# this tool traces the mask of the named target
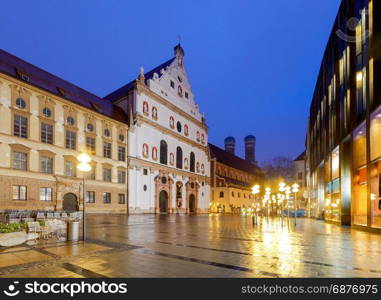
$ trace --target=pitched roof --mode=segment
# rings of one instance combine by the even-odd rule
[[[23,60],[1,49],[0,50],[0,72],[12,77],[20,79],[22,73],[28,76],[29,80],[25,82],[39,88],[63,98],[109,117],[110,117],[121,122],[127,122],[127,116],[122,109],[108,101],[101,98],[77,86],[54,75]]]
[[[104,97],[104,99],[106,99],[110,101],[114,101],[119,99],[125,95],[126,95],[128,91],[132,88],[135,81],[135,80],[130,81],[130,82],[118,89]],[[160,65],[147,72],[144,75],[146,83],[148,80],[153,78],[153,74],[156,73],[160,76],[160,71],[165,68],[169,66],[175,59],[175,57],[174,57]]]
[[[254,164],[230,153],[214,145],[209,143],[209,147],[210,153],[212,158],[216,158],[217,162],[227,165],[233,168],[241,170],[249,173],[256,174],[261,171],[259,167]]]
[[[300,161],[305,160],[306,156],[306,151],[302,152],[296,159],[293,160],[296,161]]]

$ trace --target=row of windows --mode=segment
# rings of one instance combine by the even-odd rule
[[[26,117],[14,114],[13,131],[14,136],[16,136],[24,138],[28,138],[28,120]],[[42,143],[53,144],[53,125],[45,123],[41,123],[41,127],[40,138]],[[77,132],[70,130],[65,130],[65,147],[68,149],[77,150]],[[86,148],[90,153],[95,154],[95,138],[88,136],[86,138]],[[107,158],[111,158],[111,143],[107,142],[103,142],[103,156]],[[118,146],[118,161],[126,161],[126,148],[122,146]],[[122,138],[124,141],[124,136],[120,134],[120,139]]]
[[[188,169],[189,167],[190,172],[198,172],[205,173],[205,165],[198,162],[196,163],[195,155],[194,152],[191,152],[189,158],[183,158],[183,151],[181,147],[176,147],[176,168],[183,169],[183,168]],[[160,140],[160,157],[159,161],[161,164],[168,165],[168,146],[166,140]],[[148,158],[149,154],[149,148],[148,144],[143,144],[143,148],[142,151],[143,157]],[[153,146],[152,151],[152,159],[156,161],[158,157],[157,148]],[[169,164],[174,166],[175,162],[175,158],[173,153],[169,153]]]
[[[189,135],[189,128],[187,124],[186,123],[183,127],[180,121],[176,121],[176,128],[178,132],[179,133],[185,132],[184,133],[184,135],[187,136]],[[201,144],[205,144],[205,135],[200,133],[198,130],[196,134],[196,139],[197,141],[203,143]],[[149,105],[147,101],[143,101],[143,114],[147,116],[149,115]],[[152,108],[152,114],[151,112],[152,119],[157,120],[158,118],[158,111],[157,109],[154,105]],[[169,126],[171,129],[175,129],[175,120],[173,116],[170,116],[169,121]]]
[[[181,85],[178,85],[178,95],[179,97],[183,97],[183,90]],[[170,87],[173,89],[175,89],[175,83],[172,79],[170,82]],[[187,99],[189,98],[189,94],[186,90],[184,93],[185,98]],[[182,81],[180,77],[178,78],[180,82]]]
[[[243,193],[243,198],[253,199],[252,198],[254,197],[250,194],[247,194]],[[219,194],[220,199],[221,198],[224,198],[224,193],[222,190]],[[237,194],[238,199],[239,198],[241,198],[241,194],[239,191]],[[231,196],[234,197],[235,197],[235,193],[233,192],[231,192]]]
[[[19,115],[14,115],[14,135],[20,137],[24,138],[28,138],[28,125],[27,118]],[[53,144],[53,125],[41,123],[41,132],[40,134],[41,142],[49,144]],[[68,149],[76,150],[77,146],[76,142],[77,140],[77,136],[76,132],[69,130],[65,130],[65,147]],[[96,145],[95,138],[88,136],[86,138],[86,148],[90,153],[95,154]],[[103,157],[112,159],[112,145],[108,142],[103,142]],[[118,146],[118,161],[126,161],[126,148],[122,146]]]
[[[26,201],[28,193],[27,192],[27,186],[23,185],[16,185],[12,186],[12,199],[15,200],[19,200]],[[39,192],[39,200],[42,201],[52,201],[53,197],[53,193],[52,188],[48,187],[40,187]]]
[[[24,152],[14,151],[13,154],[13,162],[12,164],[14,169],[26,171],[28,170],[28,154]],[[53,168],[54,164],[53,162],[53,158],[48,156],[40,156],[40,170],[42,173],[53,174]],[[65,162],[65,176],[72,177],[76,177],[76,163],[67,159]],[[111,182],[112,174],[111,168],[103,167],[103,181]],[[125,184],[126,180],[126,171],[118,170],[118,183]],[[90,179],[95,180],[95,166],[93,166],[91,171],[87,174],[87,178]]]
[[[85,195],[86,203],[95,203],[96,201],[96,192],[94,191],[86,191],[86,197]],[[103,192],[102,195],[102,199],[104,204],[111,204],[112,200],[111,193],[109,192]],[[126,202],[126,195],[124,194],[118,194],[118,204],[125,204]]]
[[[12,199],[17,200],[26,201],[28,195],[27,190],[27,186],[23,185],[13,185],[12,188]],[[40,187],[39,194],[39,201],[53,201],[53,189],[49,187]],[[86,191],[86,203],[95,203],[95,191]],[[102,195],[103,203],[107,204],[111,204],[111,192],[103,192]],[[118,194],[118,204],[126,204],[126,194]]]

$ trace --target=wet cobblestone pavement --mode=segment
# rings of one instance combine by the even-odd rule
[[[261,221],[259,225],[253,226],[250,217],[231,216],[139,215],[131,216],[92,215],[88,217],[88,239],[86,243],[78,242],[71,243],[51,241],[0,250],[0,277],[381,277],[381,235],[360,231],[309,219],[299,219],[295,228],[293,221],[282,227],[278,219]]]

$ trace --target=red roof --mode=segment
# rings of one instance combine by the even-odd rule
[[[121,122],[127,123],[127,116],[122,109],[108,101],[97,96],[77,86],[54,75],[31,64],[1,49],[0,50],[0,72],[12,77],[22,80],[21,77],[21,73],[28,77],[27,83],[75,103],[114,119]]]

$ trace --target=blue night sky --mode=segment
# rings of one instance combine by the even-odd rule
[[[0,13],[0,47],[9,52],[100,96],[105,95],[136,77],[141,65],[147,71],[173,56],[173,47],[177,44],[179,34],[186,54],[185,63],[196,100],[205,114],[209,128],[209,141],[223,147],[223,139],[230,134],[236,138],[238,154],[243,156],[243,137],[253,133],[257,138],[257,161],[263,161],[282,154],[293,158],[303,151],[309,106],[324,49],[341,0],[287,0],[171,1],[99,1],[36,1],[3,1]]]

